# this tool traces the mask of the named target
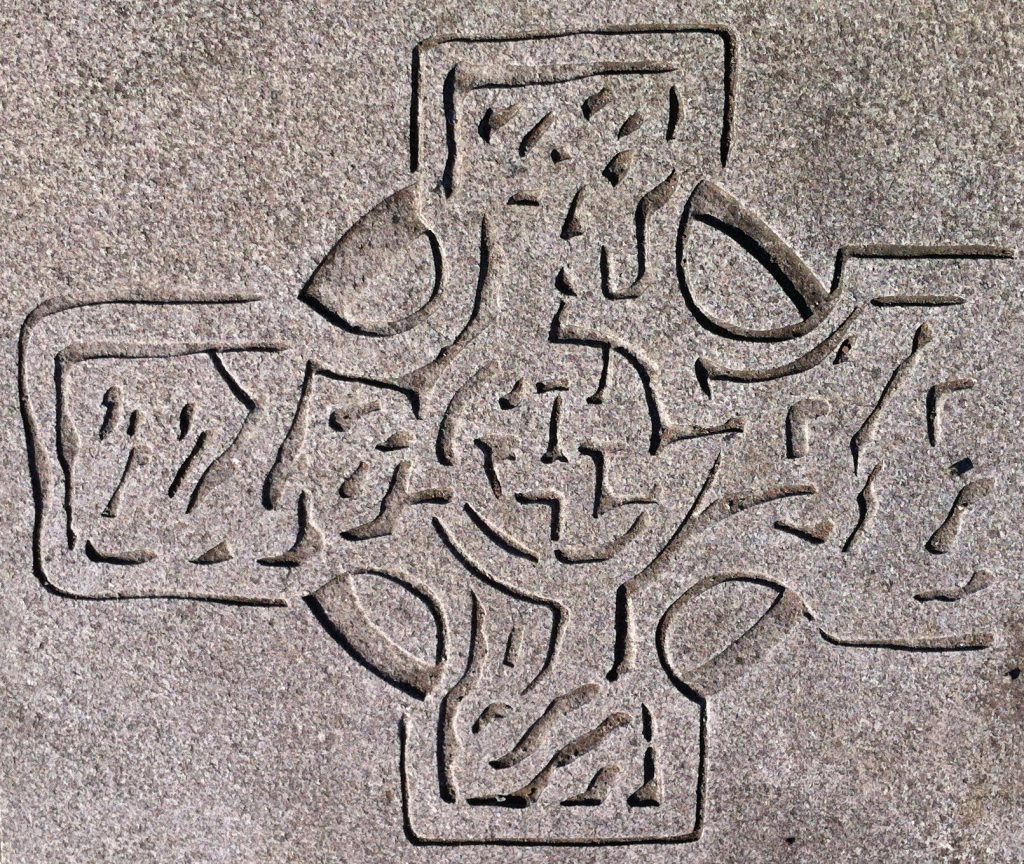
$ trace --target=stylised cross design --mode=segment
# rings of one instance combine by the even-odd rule
[[[727,28],[701,25],[427,40],[413,53],[412,181],[349,227],[295,298],[98,294],[45,302],[24,323],[20,345],[21,395],[37,506],[36,565],[43,584],[63,595],[96,599],[162,597],[277,606],[301,599],[356,659],[414,700],[400,731],[405,829],[414,842],[594,845],[697,840],[706,815],[708,703],[800,628],[810,628],[830,646],[940,652],[985,649],[995,634],[970,611],[970,599],[999,574],[976,527],[1000,496],[995,469],[968,456],[974,369],[936,366],[929,345],[971,333],[969,279],[1014,251],[975,245],[850,245],[839,249],[830,283],[813,272],[792,247],[723,185],[736,104],[737,38]],[[922,558],[948,558],[958,579],[924,588],[873,631],[843,626],[799,574],[871,569],[895,542]],[[930,266],[923,289],[890,291],[850,282],[879,267]],[[941,517],[924,525],[910,503],[920,487],[934,491]],[[931,603],[965,603],[958,627],[927,618]],[[893,438],[892,418],[909,416],[916,440]]]

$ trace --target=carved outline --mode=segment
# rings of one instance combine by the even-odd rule
[[[446,35],[431,37],[421,41],[412,51],[411,76],[412,90],[410,112],[410,171],[416,173],[420,166],[420,126],[419,121],[421,110],[421,59],[423,52],[447,44],[481,44],[551,40],[583,36],[611,37],[637,35],[703,34],[720,37],[723,43],[723,80],[724,100],[720,152],[721,165],[725,168],[733,142],[738,56],[738,37],[730,26],[710,23],[674,25],[633,25],[557,30],[542,30],[503,34],[470,36]],[[451,144],[452,122],[448,122],[449,163],[452,159]],[[453,88],[455,81],[446,81],[446,90]]]
[[[20,327],[18,343],[18,377],[19,407],[25,433],[28,468],[35,507],[33,530],[33,568],[35,576],[47,592],[69,599],[102,602],[121,600],[199,600],[216,604],[263,607],[288,605],[287,600],[275,597],[246,597],[227,593],[214,596],[183,591],[119,591],[82,594],[60,586],[49,579],[43,559],[43,533],[53,506],[54,481],[51,475],[51,454],[48,450],[47,438],[40,428],[32,391],[28,362],[33,335],[46,319],[57,314],[104,306],[236,306],[263,302],[266,298],[258,295],[230,294],[215,296],[180,296],[161,291],[141,291],[132,297],[114,293],[97,295],[86,299],[55,297],[44,300],[31,311]],[[230,343],[211,343],[196,354],[230,347]],[[53,378],[54,411],[60,396],[56,378]],[[61,348],[59,353],[77,344],[70,341]]]
[[[513,37],[506,37],[507,41],[519,41],[531,38],[551,38],[588,33],[597,35],[623,33],[652,32],[712,32],[729,34],[724,40],[726,44],[726,120],[723,124],[722,157],[723,165],[726,159],[731,132],[732,101],[734,94],[734,75],[735,43],[732,39],[732,32],[726,28],[693,28],[680,27],[676,28],[612,28],[597,30],[585,30],[541,35],[519,34]],[[521,844],[516,841],[504,841],[500,839],[478,841],[484,844],[501,845],[622,845],[643,842],[663,843],[678,842],[698,838],[688,836],[673,839],[667,838],[658,838],[647,841],[630,838],[620,843],[615,840],[585,840],[578,842],[571,840],[564,842],[556,841],[550,842],[544,841],[528,840]],[[415,120],[418,115],[419,53],[420,48],[432,47],[427,43],[438,44],[444,41],[486,42],[505,41],[499,37],[476,37],[463,39],[456,38],[433,40],[426,40],[414,50],[413,74],[414,86],[414,101],[413,112],[414,120],[411,126],[410,143],[418,145],[418,125]],[[405,773],[405,718],[403,717],[400,727],[400,736],[402,740],[401,754],[402,788],[406,830],[412,840],[414,834],[408,812],[407,803],[407,787]],[[861,647],[892,647],[902,650],[951,650],[949,649],[938,649],[916,645],[912,647],[904,645],[848,642],[837,641],[833,644],[849,644]],[[706,718],[702,705],[701,724],[701,763],[703,767],[704,749],[704,737]],[[24,406],[25,395],[23,390],[23,418],[25,422],[27,437],[30,437],[30,420],[34,421],[30,411],[26,413]],[[441,841],[444,845],[467,845],[475,843],[471,840],[448,843]],[[413,146],[410,158],[415,170],[418,154]],[[698,804],[703,801],[703,785],[698,791]],[[950,255],[938,255],[936,256],[913,256],[916,257],[965,257]],[[604,351],[606,356],[612,346],[605,345]],[[701,807],[698,806],[698,821],[701,817]],[[990,257],[1011,257],[1008,255],[994,255]],[[695,834],[699,836],[700,827],[699,823]],[[20,374],[19,383],[24,384]],[[36,468],[34,461],[31,470]],[[872,257],[870,254],[861,257]],[[91,596],[89,599],[100,599]]]

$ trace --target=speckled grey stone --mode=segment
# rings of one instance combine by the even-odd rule
[[[0,862],[693,862],[1024,862],[1024,617],[1021,613],[1024,325],[1021,15],[1011,4],[777,3],[359,3],[332,4],[8,3],[0,13],[3,325],[3,578],[0,590]]]

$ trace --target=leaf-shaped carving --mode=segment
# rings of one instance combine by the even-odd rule
[[[682,594],[668,609],[657,627],[657,647],[662,664],[675,684],[683,691],[699,698],[706,698],[728,687],[764,658],[771,648],[797,624],[804,610],[803,604],[794,592],[768,579],[740,574],[719,574],[701,581]]]
[[[410,330],[425,321],[440,297],[443,279],[442,252],[436,235],[423,223],[415,185],[410,185],[384,199],[349,228],[325,257],[298,296],[335,325],[357,334],[382,337],[393,336]]]
[[[840,285],[829,291],[796,252],[769,225],[732,195],[710,181],[702,181],[695,188],[686,207],[680,231],[678,276],[684,299],[691,312],[703,326],[719,336],[750,341],[782,341],[799,337],[811,332],[829,313],[840,295]],[[695,230],[699,224],[709,226],[733,241],[750,255],[773,280],[796,310],[799,320],[779,326],[760,328],[751,327],[711,315],[698,301],[688,263],[693,251],[690,247],[706,233]],[[721,296],[748,297],[750,293],[729,285]],[[741,312],[733,318],[746,317]],[[750,296],[751,304],[757,300]]]
[[[329,633],[357,659],[385,680],[417,698],[423,699],[436,687],[442,675],[446,656],[447,632],[446,617],[442,604],[430,591],[407,576],[383,571],[365,570],[341,575],[322,586],[306,599],[313,612]],[[397,643],[374,620],[388,619],[376,606],[388,607],[395,598],[403,605],[415,604],[424,608],[429,616],[414,616],[417,621],[429,620],[429,632],[423,635],[437,646],[430,660],[415,655]],[[360,601],[360,594],[378,594],[384,602],[374,603],[372,618]],[[356,578],[362,583],[357,591]]]

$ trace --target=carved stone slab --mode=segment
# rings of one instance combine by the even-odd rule
[[[921,21],[781,8],[774,24],[751,8],[688,18],[636,7],[627,24],[570,13],[532,22],[495,7],[405,16],[358,3],[351,12],[270,12],[104,10],[96,22],[77,9],[54,22],[31,10],[16,16],[15,53],[47,59],[30,77],[25,58],[10,75],[15,193],[4,265],[8,279],[7,569],[0,713],[0,862],[14,861],[879,861],[1019,861],[1024,842],[1021,526],[1022,299],[1019,47],[996,7],[950,23],[937,8]]]

